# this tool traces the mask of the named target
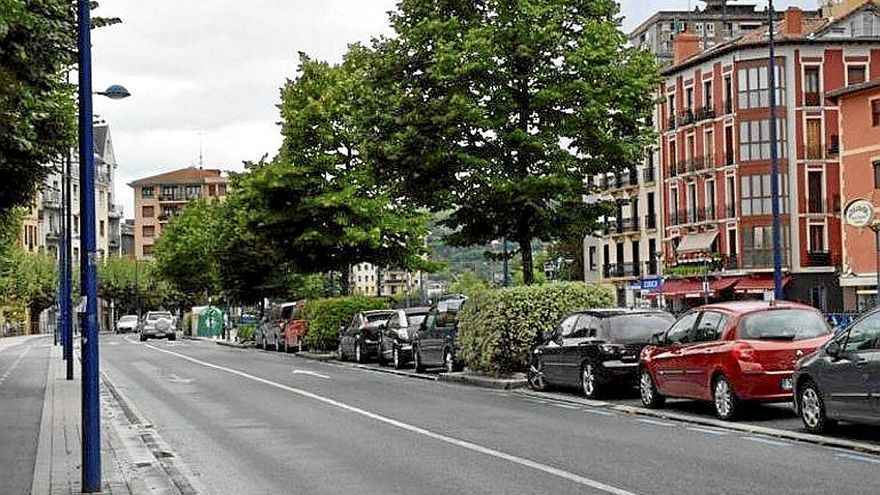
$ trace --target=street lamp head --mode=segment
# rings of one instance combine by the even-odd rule
[[[97,92],[96,94],[108,97],[108,98],[116,100],[123,99],[131,96],[130,92],[124,87],[120,85],[111,85],[103,92]]]

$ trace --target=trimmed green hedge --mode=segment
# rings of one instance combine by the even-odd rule
[[[253,341],[256,325],[252,323],[248,323],[237,328],[236,338],[240,342],[248,342]]]
[[[308,329],[306,340],[310,349],[331,350],[336,348],[341,326],[348,325],[355,314],[360,311],[380,309],[390,309],[389,301],[384,298],[357,296],[318,299],[309,301],[305,305],[303,311],[303,318],[307,321]]]
[[[463,358],[470,369],[491,373],[496,375],[525,370],[528,364],[528,354],[537,333],[546,334],[554,330],[565,315],[576,310],[612,306],[614,297],[610,290],[597,285],[573,282],[517,287],[488,292],[469,299],[460,318],[458,337]]]

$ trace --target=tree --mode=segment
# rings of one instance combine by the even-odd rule
[[[248,173],[241,177],[239,190],[247,218],[246,227],[277,251],[291,270],[301,274],[339,272],[347,275],[351,265],[358,262],[368,262],[381,266],[416,268],[423,264],[427,216],[389,193],[387,186],[375,180],[359,149],[364,133],[357,120],[357,103],[361,92],[370,90],[364,86],[363,72],[371,57],[367,50],[354,45],[340,66],[312,60],[301,53],[300,76],[283,87],[281,105],[283,144],[279,155],[273,162],[250,165]],[[344,275],[343,280],[346,293],[348,277]]]
[[[189,203],[180,216],[171,221],[157,241],[155,251],[156,267],[163,278],[169,282],[171,286],[186,297],[185,305],[190,305],[218,293],[220,285],[217,254],[220,220],[224,211],[222,203],[200,200]]]
[[[125,257],[111,256],[104,259],[98,268],[98,292],[100,298],[115,301],[118,314],[135,314],[139,308],[148,310],[171,306],[175,303],[173,293],[169,284],[161,278],[154,262],[140,261]]]
[[[397,193],[433,210],[455,209],[444,223],[454,231],[447,239],[455,245],[481,244],[504,237],[519,243],[525,283],[534,282],[532,239],[547,241],[588,232],[603,209],[584,202],[586,176],[630,167],[639,160],[651,136],[645,123],[650,115],[659,78],[657,64],[649,54],[626,47],[627,37],[619,30],[619,7],[613,0],[441,0],[402,0],[390,19],[397,36],[377,41],[369,75],[370,89],[359,106],[372,137],[364,151],[378,176],[398,186]]]

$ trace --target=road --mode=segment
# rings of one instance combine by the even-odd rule
[[[173,452],[193,470],[211,493],[420,494],[478,493],[483,494],[704,494],[708,493],[767,494],[864,494],[880,486],[880,458],[809,444],[622,414],[611,411],[544,400],[513,392],[498,392],[446,383],[418,380],[314,361],[276,353],[231,349],[200,341],[138,343],[133,337],[102,336],[102,366],[115,385],[148,418]]]
[[[49,351],[52,344],[51,337],[11,337],[0,340],[0,438],[2,442],[0,451],[0,494],[9,495],[26,494],[30,492],[36,454],[44,396],[47,378]]]

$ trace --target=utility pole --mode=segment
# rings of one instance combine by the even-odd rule
[[[503,286],[508,288],[510,281],[509,265],[508,242],[506,236],[502,238],[503,250]]]
[[[773,0],[769,0],[768,12],[769,20],[769,78],[770,133],[771,183],[773,226],[772,232],[773,240],[774,274],[774,300],[780,300],[784,298],[783,287],[782,262],[781,231],[782,227],[781,222],[780,168],[779,163],[777,129],[776,73],[774,19],[775,15],[774,11]]]
[[[68,149],[65,163],[62,168],[62,180],[63,198],[62,217],[61,221],[63,226],[61,259],[62,259],[62,269],[60,274],[62,278],[62,330],[63,356],[66,363],[66,380],[73,380],[73,319],[72,296],[72,211],[72,160],[71,155],[72,151]]]
[[[101,444],[99,379],[99,359],[97,313],[97,270],[95,225],[96,221],[93,123],[91,48],[90,30],[91,24],[89,0],[77,0],[78,16],[79,132],[81,234],[81,278],[82,294],[86,297],[85,312],[81,337],[82,360],[82,492],[93,493],[101,490]]]

